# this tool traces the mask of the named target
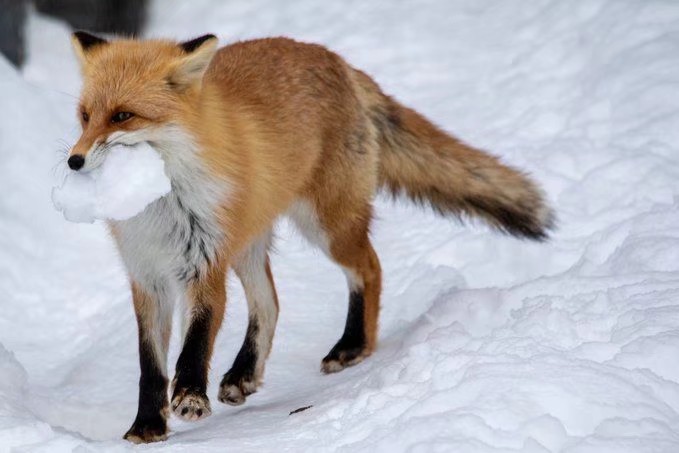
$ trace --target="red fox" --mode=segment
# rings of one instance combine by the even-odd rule
[[[112,145],[148,142],[161,154],[173,190],[130,220],[108,222],[128,272],[139,332],[140,385],[137,416],[124,438],[137,443],[165,440],[170,410],[184,420],[198,420],[212,413],[206,391],[210,356],[225,311],[227,270],[232,267],[244,286],[249,310],[249,322],[245,340],[233,364],[221,381],[218,400],[237,406],[258,388],[271,347],[279,309],[268,257],[274,221],[280,216],[288,216],[306,238],[343,269],[349,285],[349,307],[343,334],[322,361],[321,370],[330,374],[360,362],[376,348],[381,285],[380,263],[369,238],[373,198],[380,187],[396,196],[403,195],[444,215],[480,217],[498,230],[528,239],[544,240],[554,219],[541,190],[526,175],[500,163],[498,159],[447,134],[413,110],[384,94],[371,78],[322,46],[277,37],[240,42],[218,49],[214,34],[181,43],[161,40],[108,40],[77,31],[72,40],[85,79],[78,111],[83,133],[71,150],[67,165],[74,170],[87,171],[99,165]],[[184,307],[183,344],[172,383],[167,380],[166,364],[174,302]]]

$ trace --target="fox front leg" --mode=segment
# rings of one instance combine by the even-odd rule
[[[146,443],[164,440],[167,438],[167,419],[169,412],[167,393],[168,381],[166,373],[166,360],[171,330],[172,310],[170,303],[171,299],[165,292],[162,285],[154,285],[155,289],[150,292],[134,281],[132,287],[133,300],[138,327],[139,355],[141,373],[139,384],[138,412],[131,427],[123,437],[134,443]]]
[[[173,389],[171,401],[172,411],[180,418],[190,421],[198,420],[211,414],[211,408],[209,400],[206,394],[208,379],[209,362],[211,357],[215,339],[223,318],[226,300],[225,284],[226,272],[225,266],[212,264],[204,274],[190,283],[187,292],[188,300],[190,305],[188,325],[182,349],[176,365],[176,372],[173,382]]]

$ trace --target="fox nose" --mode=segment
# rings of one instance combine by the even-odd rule
[[[79,154],[75,154],[75,155],[70,156],[67,162],[70,169],[75,170],[77,170],[76,171],[80,169],[84,166],[85,160],[83,156]]]

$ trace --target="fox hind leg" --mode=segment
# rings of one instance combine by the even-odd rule
[[[339,217],[333,209],[327,209],[322,205],[314,205],[309,201],[298,202],[290,212],[290,217],[307,240],[321,249],[330,258],[342,268],[347,278],[349,290],[349,305],[344,330],[340,339],[322,361],[321,370],[326,373],[336,372],[358,363],[371,354],[376,345],[381,285],[381,270],[378,258],[369,240],[369,225],[372,214],[372,208],[369,202],[359,200],[355,203],[345,203],[342,210],[343,216]]]
[[[343,334],[339,340],[322,360],[321,370],[326,373],[333,373],[360,362],[372,353],[376,345],[378,325],[379,303],[381,288],[381,271],[379,261],[375,252],[370,243],[366,230],[364,234],[350,234],[344,237],[335,238],[331,245],[332,258],[342,267],[347,277],[349,289],[349,305]]]
[[[245,402],[245,397],[255,392],[262,379],[265,363],[271,349],[273,337],[278,316],[278,302],[269,261],[268,252],[271,242],[271,233],[269,232],[254,242],[235,265],[234,269],[244,288],[248,305],[249,321],[245,338],[242,346],[231,368],[224,376],[221,383],[218,397],[220,401],[232,405],[239,405]]]

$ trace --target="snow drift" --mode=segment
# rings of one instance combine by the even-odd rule
[[[677,66],[679,6],[667,2],[531,0],[517,4],[461,0],[413,5],[407,2],[222,1],[155,2],[148,34],[186,39],[208,32],[219,33],[224,42],[256,36],[281,34],[326,44],[375,77],[388,92],[476,146],[486,148],[510,164],[528,170],[544,186],[559,214],[559,228],[549,244],[530,244],[493,234],[483,227],[456,225],[420,211],[380,200],[372,235],[385,272],[379,349],[368,361],[336,375],[322,376],[318,363],[340,334],[346,308],[343,275],[281,223],[273,268],[281,302],[281,316],[263,387],[240,408],[222,406],[214,398],[221,373],[227,370],[241,343],[246,325],[245,303],[239,285],[230,284],[228,313],[216,346],[210,376],[214,415],[197,425],[172,421],[169,441],[147,446],[147,450],[255,451],[674,452],[679,450],[679,187]],[[135,448],[120,439],[135,415],[137,394],[136,328],[124,271],[102,226],[66,223],[50,206],[49,189],[60,169],[59,140],[77,131],[74,98],[60,93],[78,85],[64,26],[35,16],[29,29],[31,56],[22,76],[0,60],[0,97],[8,114],[0,123],[0,307],[0,451],[126,451]],[[176,358],[178,337],[175,333],[170,363]]]

